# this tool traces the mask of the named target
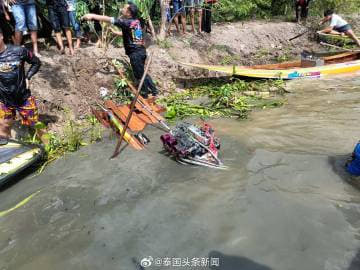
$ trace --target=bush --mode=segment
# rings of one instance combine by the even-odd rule
[[[272,16],[282,16],[294,13],[294,0],[219,0],[214,9],[214,21],[232,21],[256,18],[266,18]],[[360,9],[360,0],[312,0],[310,4],[310,14],[314,16],[322,16],[324,10],[329,8],[334,9],[339,13],[359,13]]]

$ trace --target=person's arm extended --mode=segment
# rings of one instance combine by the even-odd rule
[[[7,21],[10,21],[10,17],[7,11],[7,7],[6,9],[5,4],[3,1],[1,8],[5,17]]]
[[[100,15],[90,13],[85,15],[80,19],[85,20],[94,20],[98,21],[103,22],[111,23],[113,19],[112,17]]]
[[[319,26],[320,25],[324,24],[327,20],[328,19],[324,18],[319,22]]]
[[[122,32],[120,31],[118,31],[110,27],[110,31],[114,34],[118,36],[122,36]]]
[[[320,31],[320,32],[325,33],[331,33],[333,31],[333,27],[331,26],[330,26],[326,28]]]
[[[39,71],[41,64],[41,62],[39,58],[35,56],[32,52],[25,48],[23,48],[23,50],[22,59],[31,65],[26,75],[26,79],[29,80]]]

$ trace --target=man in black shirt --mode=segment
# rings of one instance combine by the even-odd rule
[[[35,99],[31,94],[28,88],[30,80],[38,71],[41,65],[39,58],[34,55],[31,51],[23,47],[11,45],[5,45],[2,32],[0,30],[0,137],[10,137],[11,128],[17,112],[19,113],[22,119],[22,124],[28,126],[33,126],[38,120],[38,112]],[[24,66],[25,62],[29,63],[31,65],[26,74]]]
[[[146,50],[144,45],[143,32],[140,21],[137,17],[138,9],[136,5],[131,2],[127,3],[122,10],[123,18],[119,18],[117,19],[113,17],[104,16],[93,14],[87,14],[81,19],[86,20],[93,20],[110,23],[121,28],[123,37],[123,42],[126,54],[129,56],[134,75],[137,80],[141,79],[144,73],[144,69],[146,57]],[[149,94],[157,95],[158,91],[154,83],[149,75],[147,75],[144,81],[143,86],[141,90],[141,95],[145,98],[147,98]]]

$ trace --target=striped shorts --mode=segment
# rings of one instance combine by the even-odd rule
[[[0,119],[11,119],[15,120],[16,116],[16,112],[18,112],[21,117],[21,121],[22,125],[30,126],[34,126],[38,121],[39,116],[36,102],[35,97],[31,96],[25,101],[25,103],[21,106],[14,107],[10,106],[6,106],[4,103],[0,102]]]

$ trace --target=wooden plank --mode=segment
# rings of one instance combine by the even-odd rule
[[[105,100],[105,105],[107,108],[112,110],[113,112],[121,121],[125,122],[130,110],[127,106],[117,106],[113,101],[109,100],[107,100],[106,102]],[[134,114],[129,123],[129,128],[133,131],[141,131],[146,127],[146,123],[135,115]]]

